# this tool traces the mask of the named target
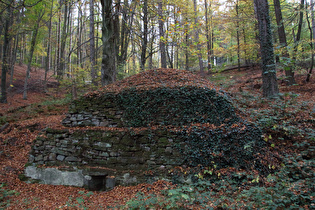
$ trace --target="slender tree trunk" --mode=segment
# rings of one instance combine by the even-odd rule
[[[7,93],[6,82],[7,74],[9,67],[9,46],[8,48],[11,38],[9,31],[11,26],[12,10],[11,5],[8,5],[6,11],[6,16],[4,26],[4,37],[3,52],[2,57],[3,55],[2,61],[2,65],[1,84],[1,92],[0,103],[7,103]]]
[[[311,44],[312,52],[311,65],[305,81],[308,82],[310,81],[310,78],[312,74],[314,62],[314,48],[315,32],[315,26],[314,9],[314,4],[313,0],[310,0],[310,7],[311,17],[312,25],[310,30],[311,38],[310,36]]]
[[[211,69],[211,39],[209,33],[209,28],[208,11],[208,4],[207,0],[204,1],[205,7],[205,19],[206,23],[205,23],[206,25],[205,30],[206,34],[207,50],[207,67],[209,73]],[[211,10],[211,5],[210,8]]]
[[[142,71],[146,70],[145,69],[146,58],[146,52],[148,41],[148,0],[144,0],[143,3],[142,11],[143,13],[143,19],[142,17],[143,23],[143,34],[142,39],[141,56],[141,66],[140,66]]]
[[[185,70],[187,70],[188,72],[189,68],[189,37],[188,26],[188,22],[187,13],[186,15],[186,19],[185,17],[186,22],[184,23],[184,27],[185,43]]]
[[[115,56],[115,44],[113,23],[112,4],[112,0],[101,0],[102,8],[102,38],[103,44],[102,65],[101,71],[102,79],[101,77],[102,86],[104,86],[113,82],[116,80]]]
[[[166,60],[167,62],[166,55],[166,50],[165,45],[166,39],[165,41],[164,26],[163,9],[163,5],[162,1],[164,0],[159,0],[158,5],[158,13],[159,21],[158,19],[159,27],[159,33],[160,39],[159,43],[160,47],[161,63],[161,67],[164,68],[168,67],[167,66]]]
[[[96,70],[95,52],[95,41],[94,37],[95,32],[94,25],[94,0],[90,0],[90,57],[91,69],[91,73],[92,83],[95,85],[97,85],[96,78],[97,77]]]
[[[304,1],[305,0],[301,0],[300,5],[300,10],[299,19],[298,30],[296,36],[297,37],[294,37],[295,46],[294,47],[294,55],[292,59],[293,61],[293,66],[297,65],[296,64],[296,56],[300,39],[301,37],[302,28],[303,20],[303,19]],[[296,83],[294,79],[294,71],[288,73],[290,73],[290,74],[285,76],[289,77],[288,78],[288,85],[291,85]]]
[[[50,56],[51,48],[51,39],[52,23],[52,16],[53,4],[54,0],[51,0],[51,7],[49,16],[50,16],[48,24],[48,34],[47,53],[45,61],[45,68],[44,85],[44,91],[47,92],[47,76],[48,72],[50,69],[50,60],[51,54]]]
[[[61,34],[60,54],[60,59],[59,64],[57,67],[57,79],[60,80],[63,78],[65,66],[65,49],[67,34],[67,30],[68,12],[68,2],[65,0],[64,1],[64,15],[63,26]]]
[[[282,14],[280,0],[274,0],[274,4],[276,20],[278,28],[278,34],[281,47],[285,48],[284,49],[283,57],[284,57],[287,59],[289,59],[289,54],[287,50],[287,43],[284,25],[283,24]],[[286,77],[287,81],[287,85],[291,85],[295,84],[294,74],[293,67],[290,63],[285,70]]]
[[[256,13],[257,15],[259,30],[260,46],[262,62],[262,78],[263,82],[262,86],[263,92],[263,96],[270,98],[277,96],[279,92],[277,81],[275,64],[272,38],[271,27],[269,12],[269,6],[267,0],[254,0]]]
[[[240,29],[239,22],[239,1],[237,0],[236,3],[236,11],[237,17],[235,18],[237,18],[236,22],[237,32],[237,57],[238,67],[238,71],[240,71],[240,65],[241,67],[240,62],[240,37],[239,32],[240,34],[239,27]]]
[[[197,52],[199,63],[199,67],[201,74],[204,74],[203,64],[201,51],[201,47],[199,39],[199,35],[198,22],[198,17],[197,12],[198,14],[197,7],[197,1],[195,0],[193,1],[194,5],[194,10],[195,16],[194,21],[195,25],[194,29],[195,33],[195,41],[197,45]]]
[[[11,56],[12,58],[10,66],[11,71],[10,75],[10,79],[9,83],[10,85],[9,89],[13,83],[14,69],[15,64],[16,60],[16,56],[18,48],[19,42],[19,35],[17,34],[16,36],[15,34],[15,38],[12,52],[12,56]]]
[[[249,64],[249,61],[246,48],[247,43],[245,30],[243,27],[243,38],[245,49],[244,47],[245,60],[245,64]]]

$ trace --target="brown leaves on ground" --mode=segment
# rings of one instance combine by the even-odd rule
[[[203,88],[207,88],[212,89],[216,87],[208,80],[198,75],[188,71],[183,70],[171,69],[165,69],[161,68],[159,69],[149,70],[129,77],[125,79],[106,86],[98,91],[92,92],[87,93],[86,96],[98,95],[104,92],[112,92],[117,93],[122,91],[126,89],[134,88],[137,90],[147,90],[160,87],[166,87],[170,88],[188,86],[193,86]]]

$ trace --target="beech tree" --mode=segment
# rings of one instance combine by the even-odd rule
[[[279,92],[277,81],[274,54],[271,27],[269,12],[269,6],[267,0],[254,0],[255,6],[255,10],[257,15],[259,31],[260,48],[261,52],[261,57],[262,62],[261,64],[262,74],[262,78],[263,84],[262,82],[263,96],[270,98],[277,96]]]
[[[4,42],[2,56],[2,65],[1,84],[1,92],[0,103],[7,103],[7,86],[6,88],[7,83],[6,79],[8,70],[9,68],[9,45],[11,38],[11,36],[9,32],[13,15],[12,7],[13,5],[9,4],[13,2],[11,2],[7,5],[6,6],[4,20],[5,20],[3,29],[4,31]]]
[[[164,31],[164,22],[165,20],[163,16],[163,0],[159,0],[158,3],[158,13],[159,21],[158,19],[159,29],[159,35],[160,41],[159,41],[161,61],[161,66],[162,68],[166,68],[167,67],[166,60],[166,54],[165,43],[166,41]]]
[[[101,80],[102,86],[104,86],[113,82],[116,80],[116,72],[115,51],[115,43],[114,32],[113,23],[114,21],[112,11],[112,0],[101,0],[102,10],[102,33],[103,51],[102,55],[101,76]]]

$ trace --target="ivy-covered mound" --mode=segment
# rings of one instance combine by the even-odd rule
[[[225,93],[215,87],[208,81],[188,71],[169,69],[157,69],[144,72],[107,86],[99,91],[89,93],[75,101],[70,107],[68,117],[62,122],[67,126],[96,126],[119,127],[162,127],[177,135],[187,146],[179,149],[185,158],[185,165],[190,166],[202,165],[207,166],[214,165],[219,168],[231,167],[263,170],[264,164],[261,158],[264,152],[265,143],[262,138],[261,130],[252,124],[244,121],[240,116],[236,114],[237,110],[232,105]]]

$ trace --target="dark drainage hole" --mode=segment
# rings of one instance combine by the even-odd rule
[[[87,186],[88,190],[93,191],[105,191],[106,189],[106,177],[108,176],[104,175],[91,175],[88,177],[92,177],[88,180],[86,180],[87,182]]]

